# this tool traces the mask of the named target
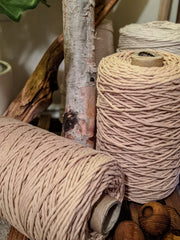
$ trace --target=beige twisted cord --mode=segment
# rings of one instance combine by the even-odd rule
[[[172,23],[174,22],[162,21],[152,21],[154,22],[150,22],[141,24],[131,24],[119,29],[120,36],[119,39],[118,51],[126,50],[150,48],[152,49],[166,51],[176,54],[180,54],[180,24]]]
[[[110,156],[89,148],[84,147],[70,140],[65,139],[43,130],[13,119],[0,118],[0,167],[1,171],[0,180],[0,216],[5,219],[21,232],[33,240],[81,240],[94,239],[99,240],[104,239],[101,235],[91,231],[88,227],[88,222],[90,218],[92,209],[94,205],[103,193],[105,193],[122,201],[123,195],[123,175],[121,171],[120,164]]]
[[[99,66],[98,70],[97,91],[98,95],[97,102],[97,149],[108,152],[119,161],[125,174],[126,183],[126,197],[130,200],[140,203],[166,198],[174,190],[177,184],[180,171],[180,56],[168,53],[158,52],[164,56],[164,63],[163,67],[145,67],[135,66],[131,64],[131,57],[134,51],[126,51],[117,53],[102,59]]]

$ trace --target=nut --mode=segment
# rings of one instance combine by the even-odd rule
[[[170,216],[168,211],[165,206],[157,202],[150,202],[146,204],[145,204],[140,208],[139,213],[139,222],[140,226],[144,232],[149,234],[153,236],[157,236],[161,235],[165,233],[169,230],[170,226]]]
[[[114,240],[145,240],[144,236],[140,228],[135,222],[131,221],[122,221],[117,227],[114,234],[113,239]]]

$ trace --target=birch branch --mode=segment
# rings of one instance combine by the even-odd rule
[[[64,34],[64,44],[65,66],[66,92],[66,112],[64,116],[63,126],[64,136],[74,140],[79,143],[88,146],[93,147],[94,143],[92,139],[94,137],[95,121],[95,81],[96,70],[95,61],[95,52],[94,35],[95,31],[94,16],[94,12],[95,4],[94,0],[85,0],[81,1],[67,0],[63,0],[63,12]]]

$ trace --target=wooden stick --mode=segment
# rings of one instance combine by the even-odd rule
[[[18,95],[11,103],[6,111],[3,115],[21,120],[26,122],[30,122],[41,113],[49,106],[52,101],[53,92],[57,87],[57,72],[58,68],[64,57],[63,46],[64,42],[62,33],[51,45],[46,52],[42,58],[40,62],[34,72],[28,80],[22,90]],[[112,8],[119,0],[102,1],[96,0],[97,6],[101,6],[101,9],[95,17],[96,21],[95,25],[97,26],[106,16]]]
[[[3,115],[21,120],[25,122],[31,122],[37,115],[45,110],[50,104],[52,100],[52,96],[53,92],[57,89],[57,73],[59,65],[62,61],[64,57],[63,50],[63,35],[61,34],[53,43],[48,49],[42,58],[40,62],[31,76],[26,83],[24,87],[15,100],[11,103],[6,111]]]
[[[38,125],[36,125],[40,128],[47,130],[49,130],[50,126],[51,116],[49,115],[41,115],[39,118]]]
[[[179,1],[177,14],[176,23],[180,23],[180,0]]]
[[[28,238],[19,232],[13,227],[11,227],[10,232],[8,236],[8,240],[28,240]]]
[[[176,209],[176,210],[179,214],[180,216],[180,185],[178,185],[175,190],[169,197],[165,198],[165,201],[166,205],[167,205],[175,209]]]
[[[161,21],[169,20],[170,10],[171,10],[172,0],[161,0],[160,5],[159,11],[158,20]]]
[[[104,6],[104,7],[101,12],[97,17],[96,15],[95,22],[95,26],[98,26],[102,21],[108,14],[118,1],[119,0],[108,0],[108,1],[106,0]]]
[[[66,98],[66,112],[63,121],[63,132],[65,137],[72,139],[79,143],[90,147],[94,146],[95,121],[96,109],[95,110],[96,101],[95,78],[96,74],[95,53],[94,34],[95,30],[94,17],[95,2],[87,0],[82,1],[64,0],[63,3],[63,24],[65,63],[65,77],[67,85]],[[72,14],[72,9],[74,10]]]
[[[131,217],[134,222],[138,224],[139,224],[138,216],[139,212],[140,209],[142,205],[137,203],[131,202],[130,203],[130,207],[129,205]]]

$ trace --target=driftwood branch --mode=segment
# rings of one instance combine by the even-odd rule
[[[119,0],[105,0],[100,2],[103,2],[99,5],[103,6],[102,11],[101,9],[100,13],[95,16],[95,26],[98,26],[108,14],[115,5]],[[96,13],[96,8],[95,11]]]
[[[13,227],[11,227],[8,237],[8,240],[28,240],[28,238],[27,237],[23,235],[19,232]]]
[[[24,87],[15,100],[11,103],[6,111],[3,115],[7,116],[28,122],[35,118],[38,114],[46,109],[49,105],[51,103],[53,91],[57,89],[57,73],[59,65],[62,61],[64,57],[63,50],[63,35],[61,34],[52,44],[48,49],[44,55],[33,73],[26,83]]]
[[[11,103],[6,111],[3,115],[21,120],[26,122],[30,122],[47,108],[51,104],[52,100],[53,91],[57,89],[57,74],[58,68],[64,57],[63,46],[64,42],[63,41],[63,35],[61,34],[51,45],[46,52],[35,70],[31,76],[26,83],[22,90],[15,99]],[[95,15],[96,22],[95,25],[97,26],[106,16],[110,11],[114,5],[119,1],[117,0],[96,0]]]

